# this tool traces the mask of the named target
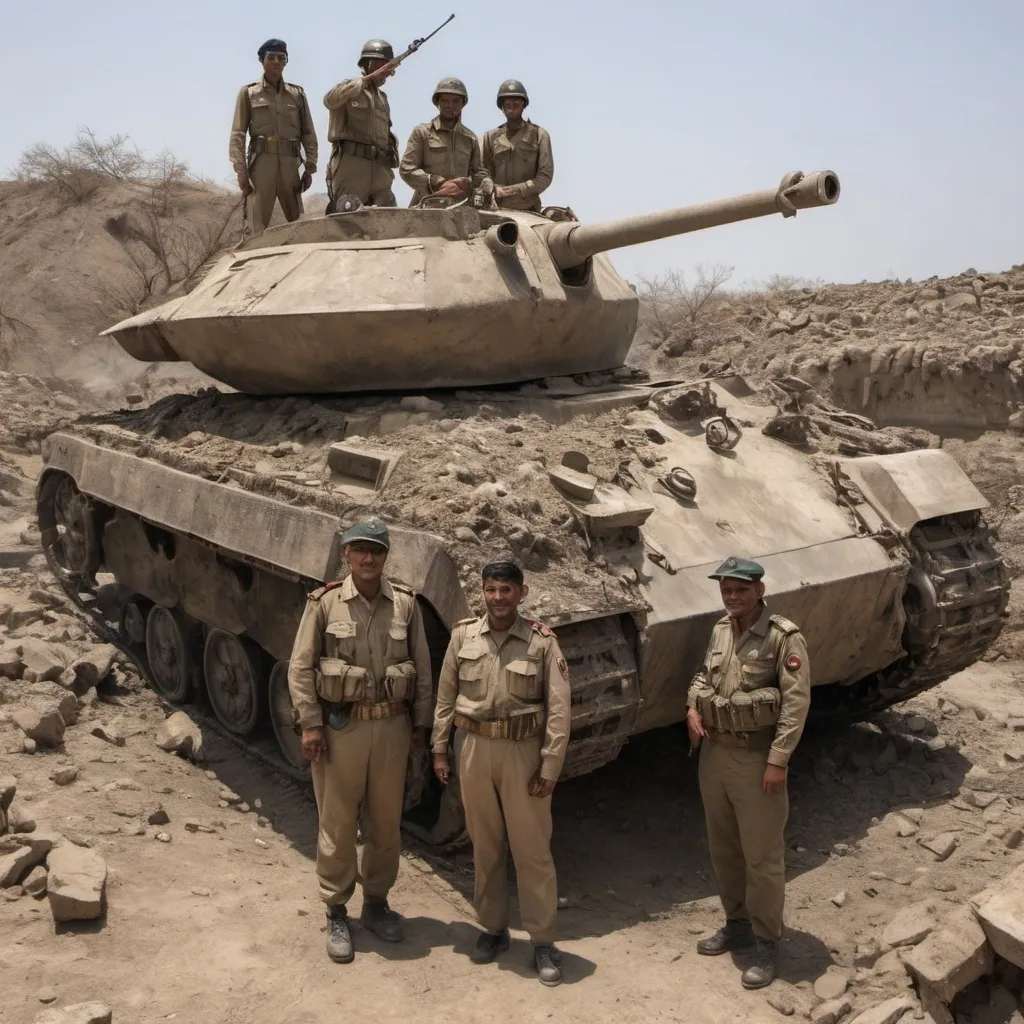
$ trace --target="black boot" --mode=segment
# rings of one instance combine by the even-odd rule
[[[474,949],[470,954],[471,962],[478,964],[485,964],[493,962],[499,954],[508,950],[510,945],[509,931],[506,929],[499,933],[484,932],[479,936]]]
[[[534,959],[540,982],[545,985],[551,987],[556,986],[562,982],[561,957],[553,946],[544,946],[536,945],[534,949]]]
[[[363,927],[373,932],[380,938],[389,942],[398,942],[404,940],[404,931],[402,919],[397,913],[390,909],[386,899],[370,897],[365,897],[360,922]]]
[[[727,952],[748,948],[755,945],[755,938],[750,921],[734,919],[729,921],[712,936],[698,941],[697,946],[697,952],[702,955],[714,956],[723,954]]]
[[[756,943],[756,951],[754,955],[754,962],[741,974],[741,983],[745,989],[758,989],[770,985],[777,975],[778,967],[778,944],[773,941],[757,938]]]
[[[326,941],[327,953],[331,960],[338,963],[351,963],[354,958],[354,949],[349,928],[345,905],[328,908],[327,918]]]

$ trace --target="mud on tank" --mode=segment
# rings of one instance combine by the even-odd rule
[[[153,686],[172,704],[203,697],[225,728],[296,778],[308,774],[292,727],[285,668],[307,592],[341,572],[340,533],[371,512],[393,524],[388,574],[417,589],[437,669],[453,624],[475,609],[480,567],[497,551],[511,549],[523,563],[533,590],[527,611],[554,626],[570,667],[573,720],[564,778],[587,773],[614,759],[631,734],[683,720],[687,689],[720,608],[717,586],[706,575],[731,551],[765,564],[771,609],[800,622],[809,642],[817,719],[851,719],[905,699],[978,660],[1001,629],[1009,581],[981,514],[987,503],[952,458],[816,402],[795,383],[759,394],[735,376],[699,381],[652,381],[622,365],[637,323],[637,297],[601,253],[610,248],[738,220],[836,202],[840,185],[832,172],[787,176],[778,189],[604,225],[474,208],[358,211],[280,226],[220,260],[193,292],[108,331],[137,359],[186,359],[242,392],[173,396],[145,409],[86,419],[46,440],[37,511],[50,566],[98,630],[140,659]],[[438,794],[423,763],[411,774],[409,823],[430,842],[450,842],[462,832],[456,785]]]

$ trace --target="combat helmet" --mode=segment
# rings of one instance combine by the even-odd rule
[[[497,105],[501,110],[502,106],[502,101],[506,98],[521,98],[524,102],[524,108],[529,105],[529,98],[525,87],[520,80],[508,79],[503,82],[499,87],[497,95]]]
[[[365,72],[367,63],[371,59],[381,59],[391,61],[394,57],[394,51],[390,43],[383,39],[370,39],[363,45],[357,65]]]
[[[459,79],[455,77],[445,77],[439,81],[432,97],[432,103],[437,106],[438,96],[443,93],[453,94],[462,96],[467,106],[468,104],[468,92],[464,83]]]

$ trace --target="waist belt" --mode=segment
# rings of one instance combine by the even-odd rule
[[[372,703],[352,703],[351,718],[359,720],[379,720],[398,716],[405,713],[408,707],[407,703],[403,701],[388,701]]]
[[[765,751],[770,749],[774,741],[775,729],[766,729],[737,733],[727,732],[705,727],[706,738],[716,745],[737,749],[744,749],[756,751]]]
[[[266,153],[274,155],[289,155],[295,157],[299,157],[301,153],[299,140],[291,139],[284,139],[274,136],[253,136],[251,143],[251,153]]]
[[[542,718],[538,713],[488,721],[479,720],[457,713],[454,717],[454,723],[456,727],[484,737],[517,740],[524,740],[537,735],[541,730]]]
[[[334,148],[342,153],[381,163],[388,163],[388,151],[374,145],[348,140],[339,140],[334,143]]]

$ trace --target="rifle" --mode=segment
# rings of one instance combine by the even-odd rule
[[[403,53],[389,62],[392,68],[396,68],[408,57],[417,51],[419,47],[435,35],[455,17],[454,12],[440,25],[428,35],[414,40]]]

